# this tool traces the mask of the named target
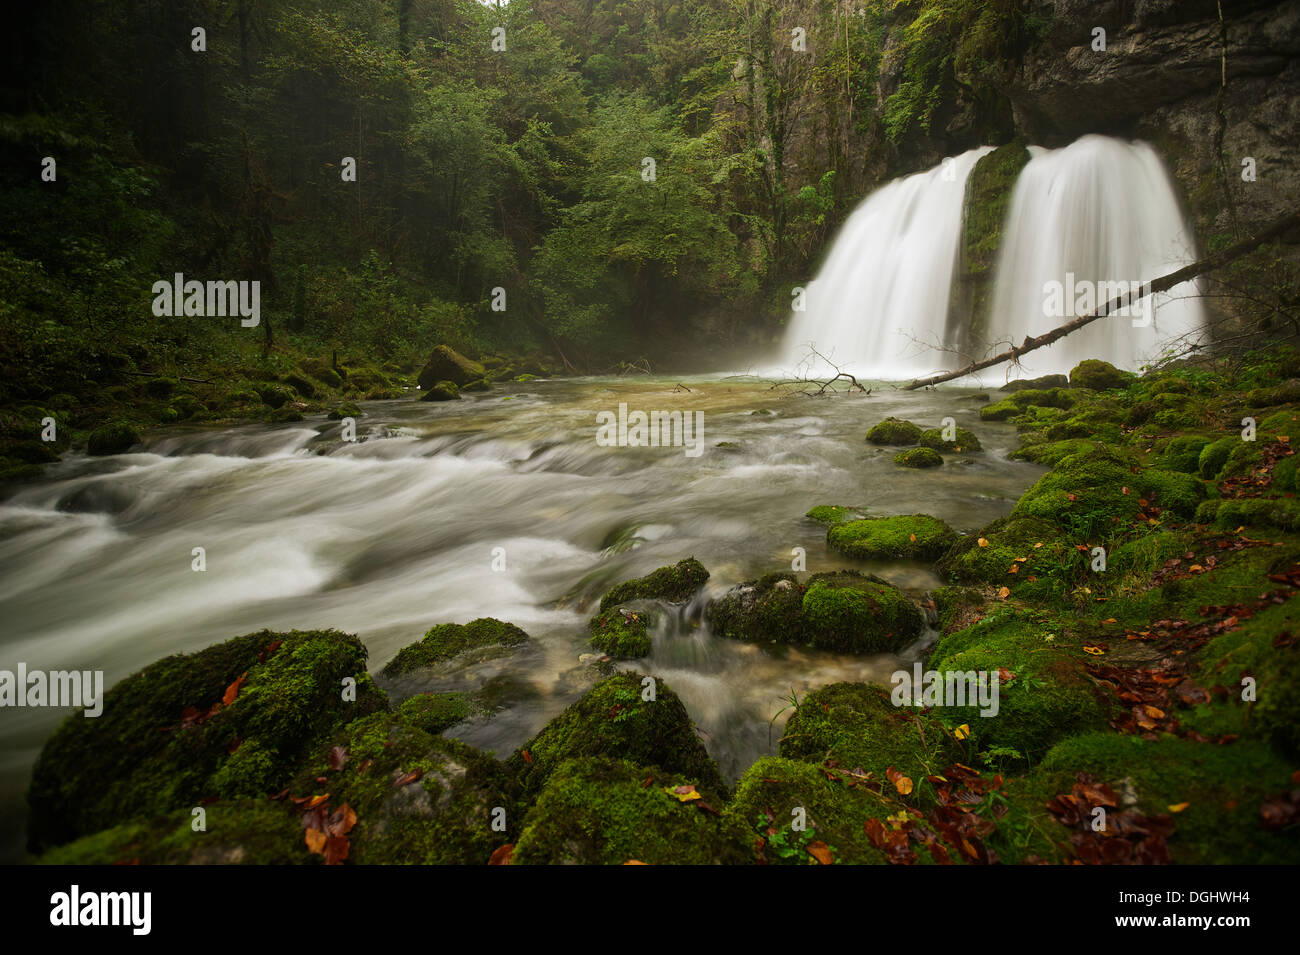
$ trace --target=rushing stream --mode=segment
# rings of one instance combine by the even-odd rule
[[[823,527],[802,516],[816,503],[856,504],[877,515],[930,512],[966,533],[1005,513],[1042,468],[1005,459],[1015,441],[1010,426],[980,423],[974,388],[910,394],[885,387],[868,396],[786,397],[750,380],[580,379],[514,385],[446,404],[403,400],[365,404],[355,444],[339,441],[339,425],[318,415],[298,424],[174,430],[152,436],[145,452],[106,458],[66,457],[38,483],[17,488],[0,507],[0,668],[104,670],[105,687],[165,655],[191,651],[252,630],[331,627],[358,634],[369,648],[372,673],[434,624],[494,616],[520,625],[534,638],[519,651],[444,678],[435,689],[489,687],[496,710],[448,732],[504,757],[599,677],[580,657],[590,652],[586,622],[607,586],[694,554],[711,572],[709,594],[759,574],[790,569],[793,547],[806,549],[807,569],[868,568],[919,597],[939,583],[929,569],[909,564],[866,565],[826,550]],[[853,657],[791,649],[778,654],[715,637],[684,618],[657,633],[652,656],[629,665],[664,679],[681,697],[725,774],[735,777],[758,756],[775,751],[785,697],[840,680],[886,680],[899,656]],[[0,858],[19,853],[27,778],[42,743],[68,711],[9,708],[0,724]],[[916,473],[893,465],[892,451],[864,443],[866,428],[890,413],[935,427],[946,414],[980,434],[986,453],[950,456],[942,470]],[[621,401],[631,409],[703,411],[703,454],[689,457],[682,448],[605,447],[596,442],[596,412],[615,411]],[[196,546],[206,549],[206,571],[191,569]]]

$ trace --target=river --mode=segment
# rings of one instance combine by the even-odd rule
[[[763,381],[719,378],[586,378],[513,384],[455,402],[425,403],[410,399],[363,404],[356,443],[339,440],[339,424],[318,415],[294,424],[175,428],[151,434],[143,452],[104,458],[67,455],[39,482],[10,488],[0,512],[0,669],[103,670],[106,687],[164,655],[186,652],[253,630],[331,627],[360,635],[373,673],[434,624],[494,616],[520,625],[534,638],[513,654],[440,678],[438,689],[490,687],[496,709],[448,732],[504,757],[599,678],[579,657],[590,652],[586,622],[607,586],[693,555],[710,570],[709,595],[759,574],[790,569],[793,548],[804,548],[809,572],[855,566],[887,578],[918,598],[940,582],[928,568],[913,564],[866,564],[826,550],[823,527],[803,517],[816,504],[853,504],[878,515],[929,512],[967,533],[1004,514],[1044,469],[1005,458],[1016,442],[1011,426],[979,422],[977,388],[905,393],[880,385],[869,395],[814,397],[782,394]],[[785,699],[839,680],[878,681],[920,653],[932,632],[900,655],[851,656],[791,649],[778,653],[714,637],[687,613],[656,632],[652,656],[628,665],[661,678],[680,695],[725,775],[734,778],[759,756],[776,750]],[[20,857],[27,778],[42,744],[68,710],[0,709],[0,862]],[[866,429],[889,414],[934,427],[947,414],[982,438],[985,453],[949,456],[944,468],[917,473],[892,464],[893,451],[864,443]],[[597,443],[597,414],[622,404],[633,410],[703,412],[703,453],[691,457],[680,447],[610,447]],[[192,570],[196,546],[205,550],[206,571]]]

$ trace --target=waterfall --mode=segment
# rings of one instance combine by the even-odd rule
[[[1031,147],[1031,159],[1019,176],[1011,200],[998,259],[988,337],[991,352],[1046,331],[1109,300],[1116,283],[1146,283],[1195,261],[1194,241],[1182,215],[1170,178],[1157,152],[1149,144],[1089,135],[1060,150]],[[1205,324],[1195,282],[1187,282],[1152,298],[1152,312],[1104,318],[1048,347],[1026,355],[1014,375],[1027,376],[1066,372],[1084,358],[1100,358],[1131,371],[1160,354],[1163,345],[1184,335],[1195,335]]]
[[[935,350],[945,344],[950,291],[958,252],[966,180],[979,158],[992,149],[986,146],[949,159],[930,170],[890,182],[866,197],[846,220],[815,279],[804,290],[802,312],[797,303],[782,347],[783,366],[814,374],[825,370],[825,364],[810,356],[810,347],[843,369],[868,377],[903,378],[944,369],[950,357]]]

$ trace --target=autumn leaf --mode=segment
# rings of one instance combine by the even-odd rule
[[[1100,647],[1085,645],[1083,648],[1085,652],[1094,655],[1103,655],[1106,651]]]
[[[1172,813],[1180,813],[1190,806],[1190,802],[1180,802],[1182,803],[1172,804],[1167,807],[1168,811]]]
[[[533,760],[531,753],[527,750],[522,750],[521,754],[524,760],[528,764],[532,764]]]
[[[636,859],[630,859],[623,863],[623,865],[646,865],[648,864]]]
[[[663,791],[682,802],[686,802],[701,799],[703,795],[696,791],[694,785],[683,785],[675,787],[664,787]]]
[[[980,537],[977,542],[978,546],[982,548],[987,546],[990,544],[986,538]]]
[[[493,851],[489,859],[488,865],[510,865],[514,849],[514,844],[505,844]]]
[[[909,777],[897,770],[892,765],[886,769],[886,777],[894,786],[897,792],[901,795],[909,795],[913,790],[913,782]]]
[[[820,865],[829,865],[833,864],[833,857],[830,849],[827,844],[819,840],[809,843],[806,848],[809,854],[813,856]]]
[[[352,830],[357,820],[357,815],[349,804],[345,803],[330,816],[326,826],[326,833],[331,836],[345,836]]]
[[[328,763],[330,768],[336,771],[341,771],[349,758],[346,748],[340,745],[335,745],[330,750],[328,756]]]
[[[423,773],[423,769],[417,768],[398,777],[393,784],[393,788],[401,788],[417,781],[422,778]]]
[[[329,793],[315,796],[308,801],[306,808],[309,809],[313,809],[325,802],[329,799]]]
[[[963,724],[954,730],[954,735],[957,740],[964,740],[970,736],[970,728],[968,724]]]
[[[325,865],[340,865],[349,855],[350,843],[346,837],[340,836],[332,836],[327,839],[324,850]]]
[[[305,832],[305,839],[308,850],[315,854],[322,854],[327,841],[327,837],[325,833],[315,828],[308,828]]]
[[[998,596],[1002,599],[1006,599],[1010,595],[1010,591],[1008,587],[1004,586],[998,590]]]
[[[245,681],[248,673],[246,671],[227,687],[223,695],[222,700],[223,704],[227,706],[231,705],[237,697],[241,687]]]

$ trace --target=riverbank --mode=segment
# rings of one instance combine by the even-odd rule
[[[103,720],[72,719],[49,744],[34,776],[36,846],[56,861],[342,861],[431,861],[479,863],[513,854],[516,861],[771,862],[1296,861],[1291,773],[1296,767],[1289,619],[1296,607],[1290,568],[1300,554],[1287,423],[1300,415],[1300,396],[1286,355],[1227,372],[1173,371],[1136,380],[1095,368],[1094,387],[1022,389],[983,404],[959,389],[920,396],[912,408],[862,402],[853,407],[860,452],[841,483],[792,478],[777,493],[807,495],[797,509],[843,505],[805,519],[749,509],[774,530],[766,552],[727,568],[705,553],[714,582],[686,593],[645,583],[596,603],[634,564],[616,557],[647,545],[676,564],[681,537],[636,521],[601,542],[605,570],[562,598],[575,645],[593,636],[585,621],[622,603],[633,619],[650,610],[651,657],[618,662],[594,648],[580,666],[590,689],[517,742],[503,764],[456,740],[457,726],[487,726],[501,687],[445,693],[448,659],[504,673],[505,660],[541,661],[553,653],[526,613],[492,613],[530,633],[509,643],[436,627],[421,644],[429,654],[412,672],[365,674],[368,646],[333,632],[257,633],[193,657],[164,660],[167,680],[125,679],[110,691]],[[899,593],[938,627],[907,656],[916,620],[905,612],[874,638],[870,683],[852,675],[852,646],[837,676],[827,670],[791,696],[772,753],[720,773],[715,739],[697,736],[700,659],[669,669],[659,650],[735,646],[776,671],[875,618],[859,601],[891,601]],[[897,707],[888,696],[890,674],[914,660],[935,671],[998,673],[998,715],[981,717],[977,708]],[[770,456],[759,442],[827,437],[805,417],[738,412],[707,443],[729,483],[700,494],[700,514],[740,489],[726,455]],[[1012,426],[1019,435],[1012,457],[1031,460],[1014,498],[975,521],[963,518]],[[862,441],[870,424],[892,415],[938,430],[948,409],[958,424],[983,442],[983,450],[907,431],[879,447]],[[893,459],[924,440],[941,459],[940,467],[911,473]],[[91,741],[102,732],[146,747],[129,762]],[[765,580],[780,559],[791,568],[791,539],[804,549],[808,568]],[[914,584],[891,572],[874,581],[844,575],[851,568],[908,567]],[[955,544],[918,516],[926,511],[954,527]],[[948,482],[967,468],[980,475],[962,496]],[[190,826],[198,807],[213,824],[201,835]],[[1255,440],[1243,440],[1241,417],[1256,416]],[[352,677],[358,692],[318,695]],[[764,629],[760,610],[779,611],[780,626]],[[926,484],[952,505],[925,506]],[[1243,700],[1242,670],[1254,679],[1254,701]],[[566,471],[592,474],[590,463],[570,457]],[[735,641],[717,636],[722,605]],[[863,492],[902,475],[886,495]],[[92,749],[106,765],[84,769]],[[139,687],[168,687],[155,698]]]

